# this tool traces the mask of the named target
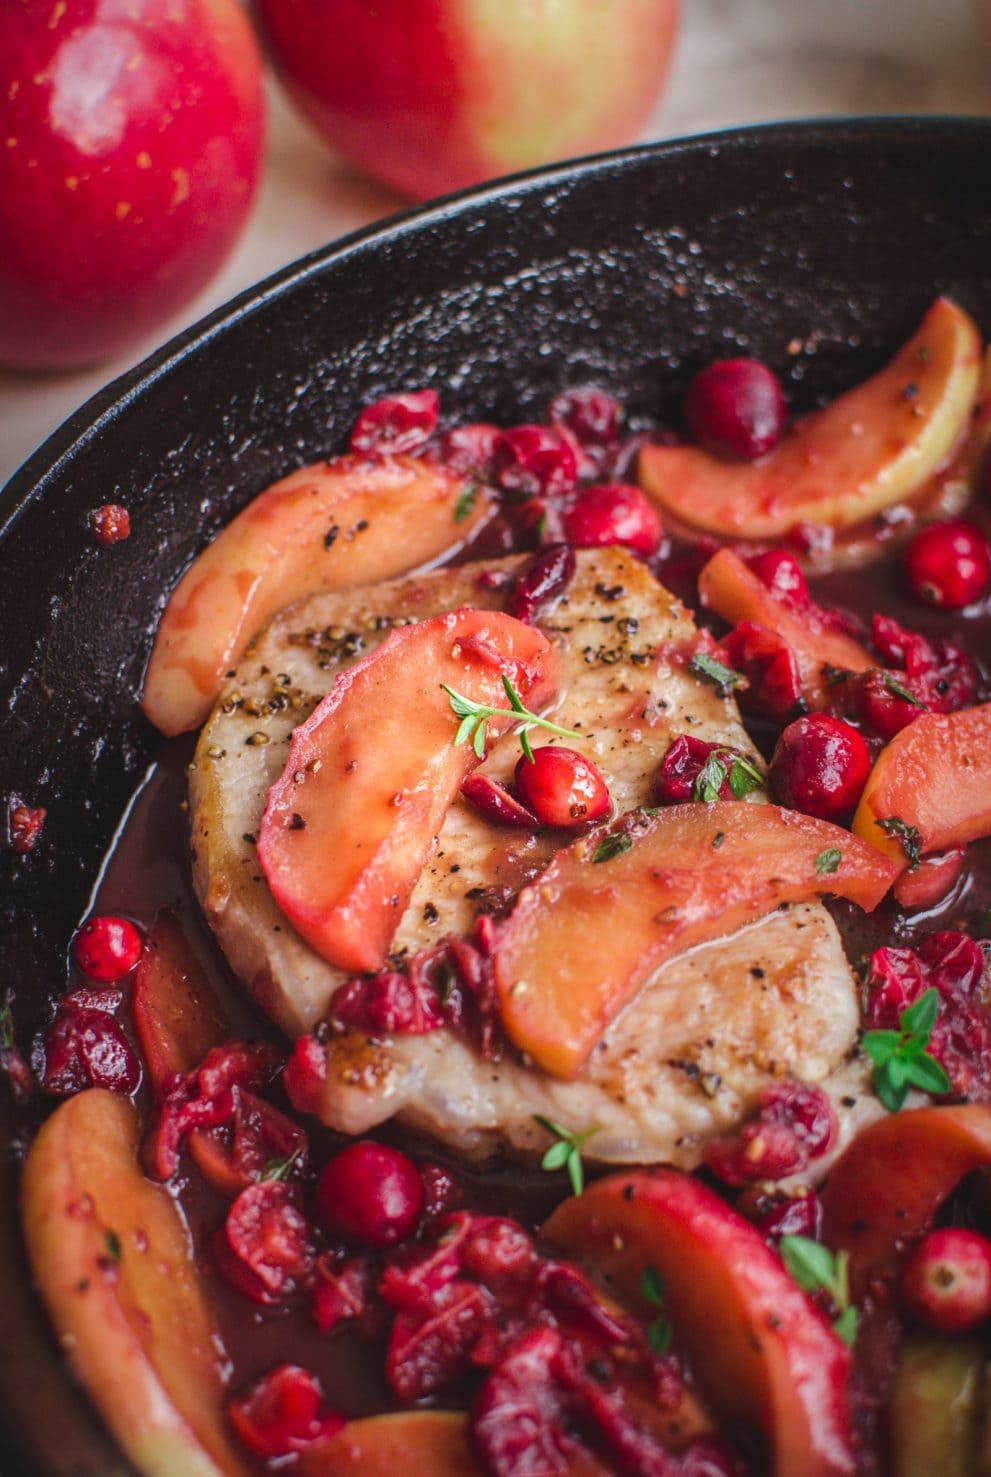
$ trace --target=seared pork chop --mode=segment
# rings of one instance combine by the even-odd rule
[[[534,1112],[576,1127],[599,1126],[587,1154],[604,1160],[697,1163],[700,1143],[748,1113],[762,1084],[785,1073],[821,1082],[847,1054],[858,1026],[854,983],[834,925],[822,905],[807,904],[776,913],[729,938],[699,947],[665,964],[609,1031],[575,1082],[558,1082],[511,1056],[493,1064],[449,1030],[372,1042],[353,1030],[328,1042],[328,1081],[319,1110],[327,1123],[356,1134],[393,1115],[472,1153],[502,1142],[520,1150],[540,1142]],[[380,642],[394,626],[466,605],[498,609],[506,597],[499,577],[513,574],[523,561],[514,559],[452,569],[308,600],[278,616],[247,652],[203,732],[191,776],[195,884],[207,915],[234,970],[291,1037],[314,1028],[344,976],[311,950],[278,911],[257,865],[253,846],[268,789],[284,767],[292,728],[313,709],[341,669]],[[736,748],[760,765],[731,697],[696,676],[686,664],[699,639],[690,615],[639,561],[617,549],[582,551],[569,589],[543,610],[540,624],[561,650],[564,676],[554,717],[583,736],[568,743],[599,764],[618,812],[648,803],[654,774],[672,739],[683,732]],[[545,866],[561,838],[497,828],[460,797],[448,813],[433,859],[422,875],[393,942],[400,957],[472,928],[479,913],[502,907]],[[494,744],[482,771],[507,781],[520,753],[510,733]]]

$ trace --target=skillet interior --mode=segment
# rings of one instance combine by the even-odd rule
[[[61,429],[0,495],[0,787],[49,808],[43,843],[26,861],[0,846],[0,988],[14,987],[23,1046],[65,981],[65,948],[120,815],[158,746],[134,704],[163,597],[198,547],[252,494],[287,469],[342,447],[358,407],[383,392],[430,383],[442,391],[445,413],[506,421],[538,414],[552,392],[588,380],[616,389],[633,411],[659,411],[694,367],[739,351],[768,359],[784,377],[794,406],[806,407],[878,366],[940,290],[954,296],[991,331],[991,121],[926,119],[784,125],[629,151],[470,194],[327,249],[243,297],[101,394]],[[126,1470],[63,1368],[28,1286],[16,1223],[16,1161],[26,1124],[0,1103],[0,1448],[5,1470],[80,1477]],[[99,550],[86,531],[87,511],[110,499],[131,509],[133,534],[123,545]],[[812,335],[813,344],[790,356],[784,346]]]

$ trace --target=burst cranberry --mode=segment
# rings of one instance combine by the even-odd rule
[[[915,1319],[934,1332],[945,1335],[957,1335],[971,1331],[991,1316],[991,1242],[974,1232],[958,1228],[947,1228],[930,1232],[909,1256],[902,1275],[901,1290],[903,1303]]]
[[[91,1008],[70,1007],[61,1009],[46,1035],[44,1049],[45,1063],[42,1084],[45,1090],[58,1096],[67,1096],[90,1087],[104,1088],[128,1096],[136,1089],[141,1075],[137,1057],[116,1021],[104,1011]]]
[[[734,759],[744,757],[737,749],[703,740],[693,735],[683,734],[674,739],[666,752],[655,777],[652,798],[658,804],[675,804],[687,802],[696,798],[696,784],[713,753],[721,762],[725,772],[718,789],[719,799],[726,800],[734,798],[729,779]]]
[[[578,387],[564,391],[552,400],[548,409],[548,418],[552,425],[565,427],[583,448],[609,448],[617,442],[623,414],[621,403],[606,392],[590,387]]]
[[[876,1029],[898,1029],[900,1015],[928,988],[928,982],[916,953],[909,948],[883,947],[874,951],[869,962],[866,992],[865,1013],[867,1024]]]
[[[472,423],[447,430],[441,440],[440,449],[440,460],[454,472],[463,476],[471,476],[487,481],[492,480],[495,448],[501,432],[497,426],[485,423]]]
[[[836,1117],[828,1096],[821,1089],[796,1081],[787,1081],[766,1086],[760,1094],[760,1108],[757,1117],[743,1124],[734,1135],[710,1141],[705,1148],[705,1163],[717,1177],[732,1186],[740,1186],[760,1180],[777,1180],[804,1169],[810,1160],[827,1152],[835,1140],[837,1129]]]
[[[385,1365],[386,1378],[395,1393],[403,1402],[411,1402],[455,1386],[463,1376],[470,1352],[490,1323],[495,1307],[492,1297],[476,1283],[458,1279],[444,1285],[435,1292],[429,1305],[413,1312],[401,1312],[394,1320],[390,1332]]]
[[[461,1201],[461,1190],[453,1174],[446,1168],[439,1164],[427,1163],[419,1168],[424,1188],[424,1201],[422,1219],[425,1228],[432,1231],[441,1218],[449,1214]]]
[[[8,824],[9,844],[17,854],[26,855],[33,851],[41,835],[46,815],[46,808],[29,806],[16,795],[11,795],[8,806]]]
[[[579,548],[589,548],[612,545],[622,545],[646,557],[657,553],[663,534],[662,524],[650,499],[638,488],[628,484],[615,483],[596,485],[585,490],[565,515],[564,524],[566,535],[570,543]]]
[[[975,524],[958,519],[929,525],[917,531],[904,550],[903,567],[908,587],[917,598],[928,604],[951,610],[959,609],[982,597],[991,583],[991,555],[985,535]]]
[[[352,1028],[373,1036],[397,1033],[413,1035],[425,1034],[443,1027],[444,1015],[439,992],[431,980],[410,976],[397,971],[383,970],[374,975],[359,977],[338,988],[330,1000],[329,1018],[336,1030]],[[296,1069],[291,1063],[289,1082],[294,1081]],[[289,1085],[290,1097],[294,1089]]]
[[[256,1455],[266,1460],[289,1456],[305,1449],[317,1441],[333,1436],[344,1424],[343,1417],[326,1407],[320,1385],[314,1376],[298,1365],[282,1364],[272,1369],[229,1403],[228,1414],[232,1427],[243,1444]]]
[[[293,1189],[283,1181],[267,1180],[250,1186],[240,1193],[229,1209],[224,1226],[215,1239],[214,1248],[218,1264],[226,1279],[241,1292],[263,1305],[276,1305],[291,1289],[295,1281],[306,1276],[312,1269],[313,1257],[309,1225],[295,1203]]]
[[[574,576],[576,562],[573,548],[568,543],[551,543],[536,555],[520,574],[507,604],[508,613],[521,621],[532,623],[545,603],[562,593]]]
[[[747,686],[741,690],[741,697],[746,706],[766,714],[778,723],[786,722],[804,709],[801,674],[794,650],[778,633],[750,621],[742,621],[726,636],[716,649],[717,658],[732,669],[743,674],[747,680]]]
[[[685,417],[692,435],[707,449],[720,455],[751,460],[773,449],[780,439],[785,426],[786,410],[781,384],[771,370],[759,361],[743,358],[714,363],[697,374],[689,385],[684,404]]]
[[[533,1272],[537,1258],[531,1237],[517,1222],[501,1217],[478,1217],[465,1240],[462,1253],[463,1264],[467,1272],[495,1292],[506,1287],[526,1282]]]
[[[487,1471],[499,1477],[567,1471],[576,1448],[566,1433],[567,1406],[564,1392],[552,1376],[552,1366],[563,1346],[560,1334],[553,1328],[535,1327],[525,1333],[479,1387],[471,1413],[472,1442]]]
[[[576,454],[569,436],[549,427],[528,424],[515,427],[502,433],[497,443],[494,457],[496,480],[501,488],[512,495],[523,499],[535,497],[561,498],[571,492],[575,485],[578,471]]]
[[[475,773],[467,777],[461,787],[461,792],[477,810],[489,820],[496,824],[533,829],[539,824],[535,815],[524,806],[503,786],[489,776]]]
[[[918,957],[928,976],[928,984],[936,987],[944,999],[967,999],[973,996],[982,980],[985,964],[983,952],[977,943],[968,936],[954,930],[941,930],[929,935],[918,948]]]
[[[871,769],[870,751],[862,735],[850,725],[827,714],[818,713],[804,716],[791,723],[782,733],[775,748],[769,770],[770,787],[779,803],[823,820],[842,821],[854,811]]]
[[[350,437],[350,450],[356,453],[401,454],[410,452],[425,444],[435,430],[439,415],[439,400],[436,391],[428,389],[384,398],[365,407],[358,416]]]
[[[802,570],[794,556],[783,550],[771,550],[748,558],[746,562],[773,594],[777,598],[794,608],[805,609],[810,605],[809,589]]]
[[[815,1240],[819,1238],[822,1222],[822,1202],[812,1190],[790,1194],[778,1192],[769,1193],[755,1186],[743,1189],[735,1207],[746,1214],[757,1226],[768,1240],[776,1244],[785,1236],[798,1235]]]
[[[101,545],[108,546],[128,538],[131,531],[130,515],[127,509],[120,504],[108,503],[93,510],[90,515],[89,522],[95,540]]]
[[[533,750],[533,761],[522,755],[515,772],[516,786],[523,801],[543,825],[570,828],[580,826],[602,818],[610,809],[610,796],[604,777],[593,762],[572,749],[555,745],[548,745]]]
[[[317,1279],[313,1294],[313,1318],[322,1333],[329,1333],[342,1322],[363,1318],[368,1310],[372,1295],[371,1268],[364,1258],[353,1258],[336,1265],[330,1256],[324,1255],[316,1263]]]
[[[136,928],[128,920],[115,916],[105,915],[91,918],[81,928],[73,941],[73,956],[78,967],[90,978],[106,982],[114,981],[128,974],[137,964],[142,952],[142,940]]]
[[[408,1238],[418,1225],[424,1202],[423,1183],[415,1165],[403,1154],[387,1146],[362,1140],[349,1146],[329,1161],[322,1172],[316,1188],[317,1213],[321,1223],[348,1243],[376,1247],[389,1247]]]
[[[873,669],[857,677],[855,687],[857,712],[864,724],[886,743],[928,708],[928,704],[921,692],[920,680],[903,673]]]

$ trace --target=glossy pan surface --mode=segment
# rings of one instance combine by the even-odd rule
[[[342,448],[358,407],[381,393],[431,384],[450,415],[508,422],[538,415],[552,392],[590,380],[618,391],[632,411],[663,411],[690,372],[708,360],[740,352],[765,358],[783,375],[793,406],[802,409],[871,371],[906,337],[937,292],[950,293],[991,331],[991,122],[955,118],[784,124],[634,150],[528,176],[420,211],[322,251],[248,293],[106,390],[68,422],[0,493],[0,798],[16,792],[49,811],[42,843],[26,860],[0,845],[0,991],[14,987],[19,1038],[25,1046],[64,983],[66,945],[115,828],[160,742],[135,707],[152,632],[166,595],[196,550],[252,495],[285,470]],[[25,1128],[5,1099],[0,1110],[0,1471],[103,1477],[126,1469],[66,1372],[30,1290],[16,1220],[17,1159]],[[100,549],[87,531],[87,513],[108,500],[129,507],[133,532],[127,543]]]

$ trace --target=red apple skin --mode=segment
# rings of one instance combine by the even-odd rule
[[[118,353],[155,331],[190,300],[221,266],[244,225],[260,173],[264,138],[264,102],[259,52],[252,29],[237,0],[62,0],[52,5],[18,0],[0,7],[0,362],[23,368],[61,368],[91,364]]]
[[[679,0],[442,0],[380,0],[372,7],[364,0],[255,0],[254,9],[277,71],[302,112],[333,145],[369,173],[414,199],[444,193],[517,169],[633,141],[645,123],[665,79],[677,25]]]

